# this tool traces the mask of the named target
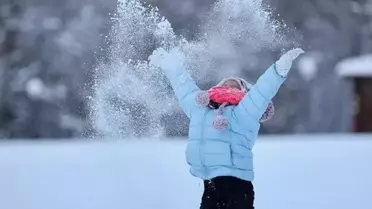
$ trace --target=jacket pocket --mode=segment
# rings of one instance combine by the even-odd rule
[[[204,165],[209,167],[212,166],[232,166],[231,150],[230,145],[230,144],[225,142],[219,141],[206,141],[203,147],[202,153],[203,161]]]

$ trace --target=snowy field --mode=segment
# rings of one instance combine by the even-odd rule
[[[0,209],[198,209],[203,183],[189,175],[184,156],[186,140],[159,141],[153,140],[89,141],[82,140],[73,142],[0,142]],[[307,136],[295,135],[293,136],[268,136],[260,138],[255,148],[256,179],[254,183],[256,188],[256,208],[261,209],[372,209],[372,135],[321,135]]]

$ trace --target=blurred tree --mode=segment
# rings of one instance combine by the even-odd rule
[[[53,138],[78,136],[86,129],[85,125],[87,109],[85,99],[84,85],[91,79],[89,71],[94,60],[93,52],[100,45],[101,39],[100,35],[107,21],[109,11],[115,8],[115,2],[95,1],[32,1],[10,0],[0,2],[0,90],[0,108],[3,124],[0,128],[0,136],[6,138],[10,137],[19,138]]]

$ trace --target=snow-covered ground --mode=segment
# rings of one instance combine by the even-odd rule
[[[198,209],[202,188],[202,182],[190,176],[184,158],[185,140],[159,141],[154,140],[86,141],[82,140],[75,142],[4,142],[0,143],[0,209]],[[292,136],[270,136],[260,137],[255,148],[256,179],[254,183],[256,188],[256,208],[261,209],[372,209],[372,135],[316,135],[310,136],[294,135]]]

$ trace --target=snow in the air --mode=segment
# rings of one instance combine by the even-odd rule
[[[298,66],[300,75],[306,80],[309,81],[313,79],[317,74],[318,70],[317,61],[315,57],[308,55],[301,57],[299,60]]]
[[[135,132],[141,132],[141,135],[157,135],[162,131],[159,122],[164,115],[174,113],[178,106],[173,92],[169,91],[169,83],[162,71],[149,65],[148,59],[152,47],[175,47],[185,52],[187,69],[196,81],[215,82],[223,77],[232,75],[239,76],[246,69],[247,59],[249,64],[258,62],[256,53],[266,49],[285,45],[288,41],[282,33],[283,28],[279,23],[272,20],[269,12],[264,9],[263,0],[246,1],[224,0],[217,1],[212,7],[200,25],[198,37],[191,41],[174,32],[173,25],[159,13],[158,9],[151,6],[146,6],[135,0],[120,0],[118,5],[117,12],[112,19],[112,27],[107,38],[110,42],[108,57],[99,61],[96,71],[93,89],[93,96],[90,104],[92,125],[96,131],[107,137],[131,137],[136,136]],[[148,130],[137,131],[130,122],[134,115],[149,124],[145,126]],[[243,56],[243,48],[249,49],[249,52],[245,51]],[[138,109],[146,109],[146,112]]]

